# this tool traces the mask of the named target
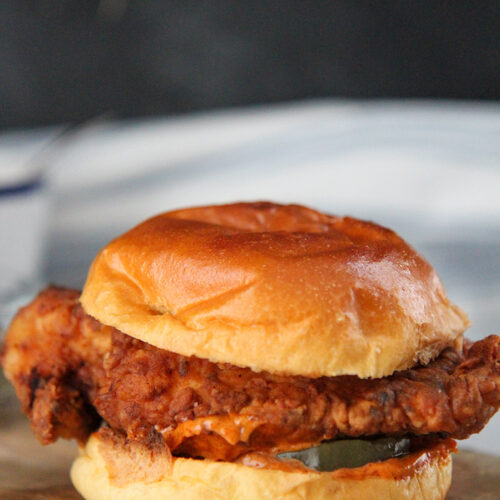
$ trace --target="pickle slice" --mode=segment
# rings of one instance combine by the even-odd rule
[[[308,467],[320,471],[332,471],[339,468],[353,468],[362,466],[368,463],[380,461],[404,455],[410,452],[410,438],[400,438],[388,437],[374,440],[364,440],[360,439],[332,441],[323,443],[321,445],[303,450],[278,454],[278,458],[294,459],[298,460]]]

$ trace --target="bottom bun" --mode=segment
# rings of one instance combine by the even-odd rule
[[[397,458],[370,464],[354,469],[340,469],[333,472],[318,472],[298,467],[289,469],[259,468],[235,463],[170,457],[164,450],[161,457],[155,456],[156,451],[145,447],[141,450],[102,437],[97,433],[92,435],[71,468],[71,478],[76,488],[86,500],[102,500],[221,499],[330,499],[444,499],[451,482],[451,453],[455,448],[454,440],[446,440],[402,458]]]

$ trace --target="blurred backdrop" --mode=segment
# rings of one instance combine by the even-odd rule
[[[323,2],[215,0],[211,1],[51,0],[1,0],[0,7],[0,327],[7,325],[13,311],[47,283],[81,288],[94,254],[114,236],[155,213],[182,206],[260,199],[302,203],[330,212],[374,220],[395,229],[429,259],[441,276],[452,300],[469,312],[473,325],[467,335],[475,339],[500,331],[500,98],[500,2],[397,2],[327,1]],[[498,415],[481,434],[473,437],[463,445],[499,454],[500,419]]]
[[[338,0],[314,2],[287,0],[264,1],[212,0],[1,0],[0,5],[0,127],[32,126],[81,120],[107,112],[123,117],[164,114],[317,97],[429,97],[471,99],[497,99],[500,95],[500,1],[471,2],[464,0],[442,2]]]

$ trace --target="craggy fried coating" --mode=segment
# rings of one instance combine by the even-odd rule
[[[9,331],[3,350],[2,360],[6,374],[14,384],[23,408],[30,418],[35,432],[44,444],[61,437],[82,439],[97,423],[97,414],[113,428],[125,432],[129,439],[148,440],[161,434],[175,454],[229,460],[249,451],[280,451],[307,447],[334,437],[441,433],[460,439],[481,430],[500,405],[500,337],[492,336],[475,343],[465,343],[464,349],[448,348],[434,362],[378,379],[363,379],[353,376],[311,378],[270,374],[164,351],[100,324],[84,313],[78,302],[78,292],[48,289],[18,314]]]
[[[54,288],[47,288],[30,304],[20,310],[9,328],[0,356],[5,374],[14,385],[23,411],[29,416],[33,430],[42,444],[48,444],[59,438],[75,438],[84,442],[90,431],[98,425],[101,420],[90,402],[100,381],[106,379],[102,364],[105,353],[110,351],[111,329],[102,325],[83,312],[78,300],[80,295],[78,291]]]

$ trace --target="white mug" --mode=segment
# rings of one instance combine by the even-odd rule
[[[48,192],[42,175],[25,169],[0,166],[0,332],[5,329],[16,309],[35,294],[38,287],[40,286],[44,251],[45,250],[48,206]]]

